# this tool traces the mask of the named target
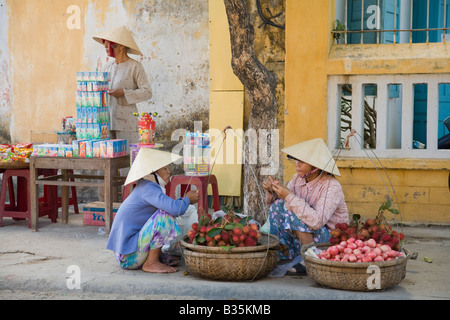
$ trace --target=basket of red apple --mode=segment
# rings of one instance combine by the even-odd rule
[[[369,291],[384,290],[398,284],[405,278],[407,261],[411,255],[403,248],[404,242],[404,234],[393,229],[384,217],[383,210],[391,210],[389,201],[387,206],[381,207],[376,219],[368,219],[364,222],[360,221],[359,216],[354,214],[352,223],[338,223],[330,232],[331,236],[330,243],[311,244],[302,247],[301,252],[305,262],[307,274],[315,281],[320,284],[329,287],[339,289],[361,291]]]
[[[192,274],[201,278],[213,280],[236,281],[256,280],[265,277],[275,268],[277,261],[277,253],[273,248],[277,246],[279,242],[277,237],[266,233],[260,232],[258,224],[250,222],[252,218],[248,217],[242,218],[232,212],[228,212],[225,216],[212,220],[209,214],[201,216],[198,223],[194,223],[185,237],[181,240],[181,244],[184,248],[183,253],[187,270]]]

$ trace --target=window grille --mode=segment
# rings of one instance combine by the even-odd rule
[[[335,0],[336,12],[336,27],[332,32],[333,36],[339,44],[398,43],[450,42],[450,31],[448,33],[450,21],[450,0]]]
[[[331,150],[341,149],[340,156],[357,157],[365,157],[369,149],[375,150],[377,156],[387,158],[411,158],[450,159],[450,149],[439,148],[439,141],[444,137],[449,137],[448,116],[450,116],[450,80],[448,74],[411,74],[409,75],[378,75],[330,76],[328,82],[328,144]],[[342,149],[351,128],[357,131],[358,135],[355,139],[350,139],[349,149]]]

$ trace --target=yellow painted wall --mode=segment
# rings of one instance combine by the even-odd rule
[[[69,0],[52,0],[45,1],[45,5],[40,1],[27,0],[19,1],[7,1],[7,5],[11,13],[9,17],[9,44],[11,60],[11,74],[13,81],[13,95],[14,106],[12,113],[14,126],[12,129],[14,137],[21,142],[30,142],[31,131],[53,131],[60,128],[61,117],[69,115],[77,116],[74,107],[74,95],[67,92],[76,92],[76,84],[73,79],[76,72],[83,69],[83,41],[84,33],[82,28],[78,30],[68,30],[66,9],[74,2]]]
[[[229,126],[242,133],[244,116],[244,89],[242,84],[234,74],[231,65],[231,50],[228,23],[225,8],[223,1],[209,1],[209,9],[210,23],[209,27],[210,37],[210,108],[209,127],[211,131],[220,132],[226,127]],[[222,196],[241,196],[242,168],[240,154],[236,149],[242,145],[242,141],[237,136],[238,142],[229,144],[223,141],[223,136],[217,136],[215,141],[212,144],[214,151],[211,158],[214,163],[212,167],[212,173],[218,178],[219,194]],[[229,132],[227,139],[232,137],[233,132]]]
[[[285,146],[317,137],[327,139],[327,111],[328,107],[327,88],[328,75],[402,74],[425,73],[450,73],[450,47],[448,43],[377,45],[334,45],[331,32],[334,26],[334,0],[287,0],[286,9],[286,108],[288,112],[285,121]],[[450,193],[448,185],[448,177],[450,169],[450,160],[396,159],[380,159],[387,172],[400,207],[403,222],[410,222],[450,223]],[[386,191],[381,177],[368,159],[338,159],[337,163],[342,175],[339,179],[343,187],[350,213],[357,213],[365,217],[374,216],[380,204],[385,201]],[[285,180],[289,180],[295,171],[293,167],[286,163]],[[395,198],[391,188],[391,197]],[[385,183],[389,185],[385,175]]]

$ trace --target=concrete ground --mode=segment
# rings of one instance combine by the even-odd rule
[[[359,299],[364,300],[387,299],[391,300],[450,299],[450,228],[434,226],[410,226],[404,228],[407,250],[418,253],[417,260],[408,260],[406,277],[399,285],[380,292],[359,292],[338,290],[322,287],[307,276],[287,276],[280,278],[268,278],[251,282],[227,282],[202,280],[186,273],[183,265],[176,274],[148,274],[139,270],[133,271],[122,270],[116,262],[113,253],[105,249],[107,238],[97,226],[83,226],[82,214],[76,215],[71,211],[68,224],[52,223],[47,218],[39,218],[39,232],[32,232],[28,227],[28,222],[5,218],[0,233],[0,300],[48,299],[55,300],[107,299],[132,300],[313,300],[331,299],[346,300]],[[74,283],[71,279],[79,270],[80,288],[70,288]],[[430,258],[432,262],[425,262],[425,257]]]

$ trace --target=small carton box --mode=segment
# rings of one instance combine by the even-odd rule
[[[105,206],[104,202],[96,201],[98,202],[93,202],[88,204],[84,206],[83,211],[83,225],[105,226]],[[113,220],[119,208],[121,203],[113,203]]]

